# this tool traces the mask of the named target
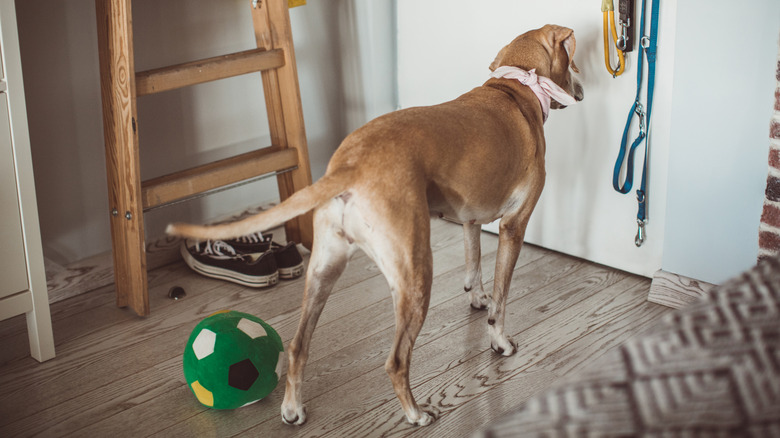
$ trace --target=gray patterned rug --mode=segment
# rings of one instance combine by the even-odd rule
[[[712,290],[703,299],[673,313],[646,332],[616,348],[553,388],[533,398],[489,427],[477,433],[477,437],[588,437],[592,436],[689,437],[780,437],[780,258],[765,258],[758,266],[735,279]]]

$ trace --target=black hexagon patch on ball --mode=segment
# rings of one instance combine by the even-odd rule
[[[229,367],[228,382],[229,386],[245,391],[249,390],[257,379],[259,373],[250,359],[246,359],[234,364]]]

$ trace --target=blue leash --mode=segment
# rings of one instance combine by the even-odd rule
[[[638,54],[637,79],[637,91],[635,100],[629,112],[613,174],[613,188],[623,194],[629,193],[633,186],[634,154],[638,146],[646,139],[652,108],[657,47],[658,21],[660,0],[652,0],[652,8],[650,24],[650,37],[643,36],[641,40],[642,51]],[[648,146],[645,142],[645,153],[640,188],[636,191],[638,204],[637,220],[638,228],[635,243],[637,247],[641,246],[645,239],[644,230],[647,214],[647,168]],[[632,120],[635,115],[639,118],[639,133],[628,150],[625,184],[621,187],[619,181],[622,166],[626,157],[628,136]],[[643,71],[643,54],[647,57],[648,67],[647,98],[646,111],[640,100]],[[640,28],[644,33],[645,27],[646,0],[643,0]]]

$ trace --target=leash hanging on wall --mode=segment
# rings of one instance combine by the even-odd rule
[[[638,228],[635,240],[637,248],[645,242],[645,232],[644,228],[647,221],[647,203],[648,195],[646,186],[648,169],[647,163],[648,159],[649,146],[646,140],[648,135],[653,99],[655,70],[657,50],[658,21],[660,0],[652,0],[652,7],[649,36],[644,34],[640,41],[641,50],[638,55],[637,78],[637,90],[635,99],[629,112],[613,174],[613,188],[624,195],[631,190],[633,185],[634,159],[634,154],[638,146],[645,140],[644,159],[640,188],[636,191],[638,204],[637,219]],[[643,60],[646,56],[648,68],[646,99],[644,106],[641,101],[641,94],[643,78]],[[638,118],[639,132],[636,138],[627,150],[628,137],[634,115]],[[645,33],[646,0],[642,0],[642,9],[640,27],[641,31]],[[620,173],[627,156],[625,183],[620,186]]]
[[[614,5],[613,0],[602,0],[603,28],[604,56],[606,69],[614,78],[622,74],[625,70],[625,53],[633,50],[633,35],[634,33],[632,17],[634,8],[634,0],[619,0],[619,15],[618,24],[622,31],[618,34],[614,18]],[[616,49],[618,60],[618,66],[613,69],[610,59],[610,32],[611,34],[611,39]]]

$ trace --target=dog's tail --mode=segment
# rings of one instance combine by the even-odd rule
[[[300,190],[278,205],[270,209],[237,221],[220,225],[202,226],[183,223],[173,223],[168,225],[166,233],[170,235],[201,240],[214,240],[229,239],[273,228],[291,219],[306,213],[343,192],[347,187],[353,176],[351,171],[343,171],[324,176],[315,183]]]

